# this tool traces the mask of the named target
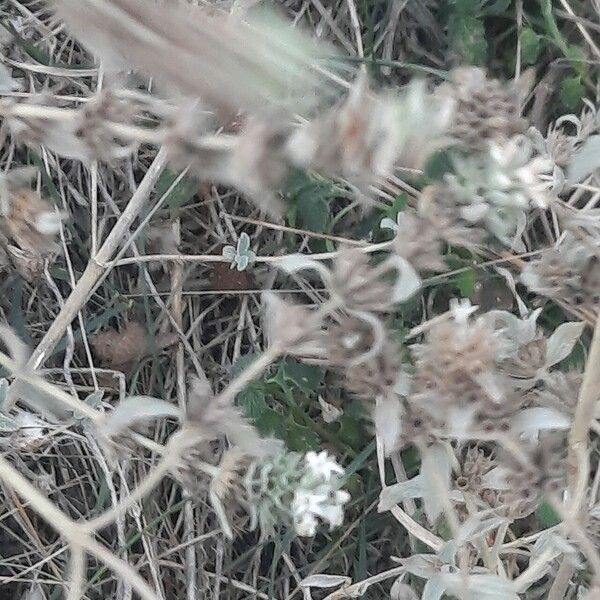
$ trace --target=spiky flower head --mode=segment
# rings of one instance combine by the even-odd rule
[[[329,328],[327,342],[329,363],[341,370],[343,377],[343,385],[347,390],[368,402],[374,402],[378,396],[386,396],[392,392],[401,373],[402,359],[401,349],[385,332],[381,323],[375,318],[370,322],[352,317],[342,317],[339,322]]]
[[[567,231],[562,239],[555,247],[545,250],[539,257],[528,262],[521,273],[521,280],[530,290],[548,297],[569,302],[577,306],[596,307],[600,304],[600,261],[597,255],[597,243],[590,238],[582,239]]]
[[[504,141],[516,134],[525,133],[526,121],[521,117],[520,96],[519,87],[513,82],[504,82],[489,77],[483,68],[471,67],[461,67],[451,71],[451,81],[440,86],[437,91],[440,96],[450,98],[454,103],[454,116],[450,130],[451,136],[462,146],[470,150],[485,150],[489,141]]]

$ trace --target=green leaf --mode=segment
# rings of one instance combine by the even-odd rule
[[[575,110],[580,104],[585,93],[584,87],[579,76],[576,76],[563,79],[560,86],[560,100],[565,107],[570,110]]]
[[[450,156],[450,152],[446,151],[439,151],[432,154],[427,160],[425,164],[424,171],[425,177],[430,181],[441,181],[445,175],[452,172],[453,170],[452,162]]]
[[[184,205],[194,197],[198,191],[198,183],[196,179],[190,177],[184,176],[178,182],[171,191],[165,202],[164,206],[174,210]],[[176,173],[167,168],[161,174],[156,183],[155,192],[157,198],[161,198],[169,189],[179,177],[179,173]]]
[[[475,273],[473,269],[466,269],[455,276],[455,283],[461,294],[465,298],[471,297],[474,291],[475,281]]]
[[[485,64],[487,56],[487,43],[484,25],[478,16],[477,12],[471,12],[461,9],[451,16],[449,23],[449,31],[452,50],[458,62],[473,65],[480,66]]]
[[[329,181],[312,177],[301,171],[295,170],[289,178],[286,187],[286,194],[289,198],[290,209],[287,214],[290,225],[318,233],[324,233],[328,231],[331,219],[331,215],[329,206],[330,200],[334,195],[333,185]]]
[[[284,389],[286,381],[294,385],[307,396],[316,391],[323,379],[323,371],[318,367],[302,363],[290,358],[286,358],[280,363],[278,372],[272,380],[277,383]]]
[[[294,419],[292,415],[290,415],[285,423],[286,427],[286,432],[285,439],[287,447],[293,451],[304,452],[318,449],[320,445],[320,440],[316,433],[308,427],[297,423]]]
[[[14,432],[18,430],[19,426],[17,422],[12,418],[6,415],[0,414],[0,432]]]
[[[258,355],[254,353],[249,353],[241,356],[236,360],[231,369],[231,376],[235,378],[245,370],[249,365],[253,363],[256,359]]]
[[[523,65],[531,65],[535,64],[542,48],[541,37],[530,28],[524,28],[521,34],[521,54]]]
[[[265,391],[263,382],[256,381],[250,383],[243,391],[238,394],[237,399],[237,404],[241,407],[248,418],[255,420],[259,419],[268,408],[265,399]]]
[[[541,526],[545,529],[552,527],[560,523],[561,519],[551,506],[547,503],[543,502],[536,511],[536,515],[538,519]]]
[[[337,435],[340,440],[352,448],[359,448],[362,441],[360,422],[355,418],[346,414],[345,414],[340,417],[339,422],[340,426]]]
[[[286,434],[285,417],[273,409],[267,407],[255,421],[255,425],[259,432],[264,436],[273,436],[277,438],[285,440]]]

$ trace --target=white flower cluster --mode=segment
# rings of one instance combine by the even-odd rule
[[[315,534],[318,523],[318,518],[329,524],[331,528],[341,525],[343,521],[343,505],[351,499],[347,491],[337,489],[339,478],[344,472],[343,468],[331,457],[324,451],[317,453],[310,451],[304,457],[305,472],[294,494],[292,509],[294,524],[297,533],[301,536],[311,536]]]
[[[259,527],[263,536],[271,535],[281,526],[293,528],[299,536],[314,536],[320,519],[332,528],[341,525],[343,521],[343,505],[351,498],[348,493],[340,489],[344,472],[343,468],[325,451],[318,453],[311,451],[303,455],[295,452],[287,452],[282,445],[276,444],[273,454],[266,460],[256,461],[250,468],[245,478],[251,529]]]
[[[490,144],[489,152],[483,155],[473,155],[466,157],[455,156],[453,160],[455,174],[446,176],[448,183],[456,198],[463,206],[460,211],[461,217],[471,223],[483,222],[487,229],[506,245],[513,246],[524,229],[528,210],[533,207],[544,208],[548,205],[550,185],[542,176],[552,171],[552,161],[540,156],[533,156],[534,149],[530,140],[524,136],[515,136],[503,144]]]

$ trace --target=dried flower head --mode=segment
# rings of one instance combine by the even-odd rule
[[[36,96],[20,102],[5,100],[1,106],[5,127],[16,140],[34,148],[43,146],[66,158],[71,158],[84,161],[98,160],[109,161],[116,160],[130,156],[137,146],[137,142],[131,140],[129,132],[121,126],[129,125],[135,114],[135,106],[108,91],[104,91],[75,109],[55,107],[55,100]]]
[[[484,482],[491,489],[500,490],[502,502],[509,513],[515,516],[526,516],[535,510],[545,496],[560,494],[566,487],[566,447],[564,436],[557,434],[544,434],[536,445],[518,445],[521,450],[519,456],[506,452],[500,453],[498,457],[498,466],[487,473],[484,477]]]
[[[304,168],[312,168],[334,177],[341,177],[358,186],[361,191],[367,192],[369,184],[374,183],[378,177],[390,176],[396,164],[418,167],[429,153],[439,145],[449,117],[448,106],[428,95],[423,82],[413,82],[400,98],[389,95],[376,95],[368,89],[366,77],[361,76],[354,85],[346,101],[328,115],[300,127],[291,135],[286,149],[293,163]]]
[[[270,346],[276,346],[280,351],[292,355],[321,357],[324,352],[324,334],[322,330],[320,315],[303,306],[284,301],[276,294],[272,292],[263,292],[263,300],[265,311],[265,335]]]
[[[385,312],[391,310],[394,304],[393,297],[393,287],[391,281],[386,281],[383,277],[390,269],[389,265],[384,263],[374,268],[370,263],[368,255],[356,249],[347,248],[340,251],[334,262],[332,273],[332,286],[338,296],[343,299],[347,307],[352,310],[376,312]]]
[[[282,205],[277,193],[289,171],[289,164],[283,153],[283,146],[287,138],[285,129],[275,122],[248,119],[242,132],[236,136],[227,135],[213,136],[206,136],[204,119],[198,119],[193,110],[183,112],[173,126],[167,130],[166,143],[169,148],[170,161],[181,167],[189,167],[190,172],[203,179],[211,179],[220,184],[233,186],[246,195],[263,210],[276,216],[282,213]]]
[[[539,258],[529,261],[523,270],[521,276],[521,280],[530,290],[548,297],[565,301],[578,306],[594,309],[600,304],[600,261],[597,255],[597,245],[590,239],[585,241],[568,232],[557,245],[544,251]]]
[[[351,317],[341,317],[338,323],[329,327],[327,341],[327,356],[329,364],[342,370],[343,384],[348,391],[369,402],[373,402],[379,397],[385,397],[393,392],[401,372],[402,356],[400,346],[387,336],[383,327],[377,320],[371,322]]]
[[[445,319],[430,328],[423,343],[414,346],[416,372],[413,390],[410,397],[412,403],[418,403],[432,411],[439,411],[443,414],[454,408],[468,408],[474,411],[490,403],[495,404],[501,403],[505,396],[497,368],[497,360],[498,346],[494,329],[483,319],[461,319],[460,314],[458,319],[454,317]]]
[[[437,92],[440,96],[450,98],[454,103],[453,121],[449,133],[461,145],[470,150],[486,150],[489,141],[502,142],[517,134],[524,133],[526,129],[526,121],[521,116],[521,91],[515,82],[503,82],[489,77],[483,68],[472,67],[461,67],[451,71],[451,81],[440,86]]]
[[[418,271],[445,271],[447,267],[443,259],[443,251],[446,244],[465,247],[474,247],[485,239],[485,230],[462,218],[460,214],[460,203],[454,198],[450,189],[441,185],[430,185],[423,189],[420,196],[418,209],[414,213],[406,210],[398,214],[398,223],[395,227],[394,252],[408,262]]]

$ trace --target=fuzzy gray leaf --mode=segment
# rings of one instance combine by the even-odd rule
[[[596,135],[590,137],[578,151],[568,167],[568,179],[569,183],[574,184],[581,181],[587,176],[600,167],[600,135]]]
[[[0,378],[0,412],[4,411],[3,410],[4,404],[8,394],[9,389],[9,385],[8,381],[4,378]]]
[[[328,588],[337,587],[341,585],[349,584],[351,580],[350,577],[344,576],[324,574],[315,574],[305,578],[300,583],[301,588]]]
[[[421,464],[422,492],[425,512],[429,521],[432,525],[443,512],[445,504],[444,501],[444,494],[448,499],[450,487],[451,465],[447,450],[442,444],[436,444],[427,448],[423,454]]]
[[[546,367],[554,365],[566,358],[570,354],[581,335],[585,327],[585,322],[570,322],[561,324],[554,332],[549,339],[547,344]]]
[[[19,428],[19,424],[11,417],[0,413],[0,433],[11,433],[17,431]]]
[[[423,478],[421,474],[411,479],[383,488],[381,492],[378,508],[379,513],[389,510],[397,504],[407,499],[419,498],[423,497]]]
[[[441,576],[434,576],[426,582],[421,599],[422,600],[440,600],[446,590],[446,586]]]
[[[390,592],[390,600],[418,600],[418,597],[415,591],[408,585],[402,582],[402,578],[398,578],[391,587]]]

